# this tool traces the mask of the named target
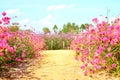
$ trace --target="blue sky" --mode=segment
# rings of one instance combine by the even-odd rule
[[[22,26],[25,25],[27,25],[28,27],[26,28],[30,28],[29,26],[32,26],[36,31],[41,32],[43,27],[49,27],[51,30],[54,24],[58,25],[59,28],[62,28],[63,24],[66,24],[68,22],[74,22],[79,25],[82,23],[90,23],[92,19],[92,18],[99,17],[101,16],[99,15],[107,16],[107,8],[109,11],[109,17],[112,18],[113,18],[120,14],[120,0],[0,0],[0,12],[6,11],[7,12],[9,16],[18,16],[17,18],[12,20],[13,21],[19,22],[21,25],[21,28],[23,28]]]

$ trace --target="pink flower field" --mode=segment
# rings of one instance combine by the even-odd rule
[[[77,52],[80,57],[78,55],[79,60],[83,62],[83,64],[80,68],[85,70],[84,74],[87,75],[94,73],[93,74],[99,71],[104,70],[111,73],[112,74],[117,75],[115,76],[120,76],[119,74],[120,72],[120,56],[119,51],[120,35],[120,19],[118,18],[111,22],[104,21],[100,23],[98,19],[96,18],[95,18],[91,21],[93,21],[95,25],[91,24],[89,26],[85,26],[87,27],[87,29],[86,31],[79,34],[76,37],[73,41],[71,45],[72,48]]]
[[[7,16],[7,14],[8,13],[4,12],[2,14],[2,19],[0,21],[0,69],[1,73],[0,76],[4,76],[4,71],[2,70],[6,69],[7,71],[11,68],[16,67],[14,68],[19,67],[25,66],[23,64],[28,60],[32,58],[35,58],[40,56],[40,51],[44,48],[45,44],[44,38],[43,38],[37,34],[33,32],[31,32],[27,30],[22,31],[17,28],[17,26],[14,26],[16,30],[14,31],[12,31],[12,28],[14,27],[9,26],[11,18]],[[3,71],[3,75],[2,73]]]
[[[56,30],[58,30],[56,26],[54,26],[54,33],[51,33],[47,27],[43,29],[45,33],[38,33],[33,30],[25,29],[23,31],[19,25],[14,25],[10,22],[12,18],[8,16],[6,12],[2,12],[0,22],[0,74],[0,78],[4,80],[17,80],[17,78],[20,80],[31,80],[37,76],[37,80],[46,80],[44,79],[51,80],[75,80],[82,80],[80,79],[89,80],[87,79],[92,80],[92,79],[99,80],[111,80],[116,79],[114,80],[119,80],[120,74],[120,18],[116,18],[115,20],[111,21],[106,20],[102,21],[101,21],[97,18],[92,19],[92,23],[90,24],[83,24],[80,28],[74,23],[69,23],[65,25],[64,26],[62,30],[58,31]],[[106,76],[101,79],[97,79],[96,76],[97,75],[102,72],[104,73],[101,75],[106,75],[110,78],[106,78]],[[26,72],[31,68],[34,69],[29,72],[34,74],[31,74],[33,78],[31,79]],[[64,76],[64,74],[67,75],[67,74],[70,76]],[[69,73],[66,72],[68,71]],[[18,77],[21,76],[23,77]]]

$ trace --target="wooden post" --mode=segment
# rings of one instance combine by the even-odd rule
[[[63,40],[63,50],[65,47],[65,42]]]
[[[53,39],[51,42],[51,51],[53,47]]]

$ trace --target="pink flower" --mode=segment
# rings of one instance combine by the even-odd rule
[[[102,50],[96,50],[95,53],[95,55],[99,55],[102,54]]]
[[[87,63],[83,65],[86,67],[89,65]]]
[[[112,53],[108,53],[106,56],[107,58],[108,56],[108,58],[112,56]]]
[[[77,47],[74,49],[78,52],[81,50],[79,49],[81,48]]]
[[[24,53],[22,53],[22,58],[25,58],[26,56],[26,54]]]
[[[79,68],[83,69],[85,68],[85,67],[84,65]]]
[[[114,26],[116,27],[114,28],[118,30],[120,27],[120,26],[116,25],[118,26]]]
[[[90,71],[93,75],[95,71],[92,69]]]
[[[0,57],[4,55],[1,51],[0,53]]]
[[[115,41],[116,40],[113,40],[109,43],[113,45],[116,44]]]
[[[19,62],[22,60],[19,58],[14,59]]]
[[[24,64],[19,64],[19,67],[22,67],[23,65]]]
[[[86,58],[87,57],[82,57],[81,60],[83,62],[85,62]]]
[[[6,16],[6,12],[2,12],[2,15],[5,16]]]
[[[93,67],[97,69],[97,70],[101,69],[101,66],[96,65]]]
[[[82,66],[79,68],[83,69],[89,65],[87,63]]]
[[[89,62],[93,65],[95,64],[93,61]]]
[[[110,40],[106,37],[104,37],[103,40],[103,42],[106,42]]]
[[[114,28],[114,26],[109,26],[108,29],[110,30]]]
[[[9,17],[6,17],[2,18],[2,19],[5,24],[9,24],[10,23],[10,19],[12,18]]]
[[[101,46],[99,46],[99,50],[103,51],[104,49],[105,51],[105,48]]]
[[[16,57],[16,54],[14,52],[13,56]]]
[[[91,20],[94,21],[92,22],[98,23],[99,19],[98,21],[98,18],[95,18]]]
[[[95,31],[95,29],[91,29],[90,32],[90,33],[94,33]]]
[[[97,58],[93,60],[94,64],[99,64],[100,63],[100,59],[98,58]]]
[[[8,47],[8,51],[10,52],[14,52],[15,50],[14,51],[13,47]]]
[[[105,64],[106,62],[106,60],[102,60],[102,63]]]
[[[110,45],[107,43],[105,43],[104,46],[107,47]]]
[[[83,50],[84,55],[88,55],[89,54],[88,50]]]
[[[116,64],[114,62],[112,65],[113,68],[116,68]]]

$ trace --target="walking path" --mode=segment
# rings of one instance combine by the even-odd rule
[[[102,73],[101,73],[97,76],[96,74],[93,76],[92,77],[86,76],[83,75],[83,71],[80,69],[80,65],[81,65],[80,61],[76,61],[75,58],[75,52],[71,50],[47,50],[49,51],[44,51],[40,54],[43,55],[43,59],[42,60],[38,60],[39,62],[34,66],[30,66],[26,71],[28,72],[26,72],[24,77],[23,78],[15,79],[13,80],[120,80],[109,76],[107,78],[106,74]]]
[[[35,68],[32,73],[35,75],[31,75],[32,77],[33,78],[30,80],[34,80],[32,79],[36,80],[89,80],[88,77],[85,77],[79,67],[80,67],[80,62],[76,61],[74,57],[75,56],[75,52],[70,50],[48,50],[50,51],[45,51],[41,53],[43,56],[43,58],[40,65],[40,68]],[[88,79],[85,79],[86,78]]]

